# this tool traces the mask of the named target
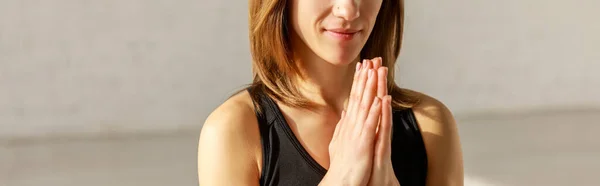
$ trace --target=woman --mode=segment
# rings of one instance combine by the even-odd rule
[[[401,46],[403,17],[403,0],[250,0],[250,37],[254,78],[252,85],[231,97],[210,115],[203,126],[199,143],[199,185],[371,185],[375,186],[392,185],[410,186],[415,185],[463,185],[462,155],[455,121],[446,107],[435,99],[420,93],[400,88],[395,84],[393,68]]]

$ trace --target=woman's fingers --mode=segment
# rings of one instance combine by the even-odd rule
[[[351,92],[348,105],[349,106],[346,112],[347,120],[352,121],[356,121],[357,116],[360,111],[360,104],[363,94],[364,88],[368,78],[369,62],[366,60],[364,60],[360,67],[360,69],[358,73],[356,82],[354,82]],[[347,125],[342,128],[343,132],[346,133],[345,131],[350,132],[354,132],[356,127],[355,125]]]
[[[360,112],[358,116],[357,116],[358,121],[364,121],[367,117],[369,109],[370,108],[374,98],[376,97],[377,85],[377,71],[373,70],[374,69],[369,69],[369,73],[368,77],[367,82],[364,89],[360,105],[360,109],[364,111],[365,112]]]
[[[339,132],[341,125],[342,125],[344,121],[343,121],[345,117],[345,111],[342,111],[341,116],[339,121],[336,125],[335,130],[334,128],[334,133],[332,137],[332,141],[333,140],[337,139],[338,134],[339,136],[340,130]]]
[[[368,73],[371,68],[371,62],[368,60],[364,60],[362,65],[361,66],[361,70],[359,75],[358,80],[356,83],[356,88],[351,96],[350,100],[352,105],[352,107],[347,111],[352,114],[350,119],[355,120],[358,112],[360,109],[360,104],[362,100],[366,84],[368,80]]]
[[[387,95],[388,95],[387,86],[387,80],[388,68],[386,67],[382,67],[378,69],[378,73],[377,92],[377,97],[382,98]]]
[[[379,78],[377,69],[373,69],[374,65],[380,68],[381,64],[374,64],[370,60],[366,60],[361,64],[356,66],[358,70],[355,75],[346,108],[336,126],[329,146],[330,164],[328,175],[352,175],[345,178],[358,178],[353,183],[365,183],[369,180],[373,166],[373,158],[376,140],[377,140],[375,129],[378,125],[382,110],[382,100],[377,95]]]
[[[357,117],[357,121],[365,121],[370,114],[369,111],[376,95],[377,78],[377,74],[375,70],[371,69],[369,70],[368,81],[364,89],[363,97],[360,104],[360,108],[361,112],[359,112]],[[357,127],[356,130],[362,130],[362,127]],[[359,133],[361,132],[356,131]]]
[[[375,157],[377,161],[383,160],[383,158],[391,155],[391,135],[393,119],[392,117],[391,100],[391,96],[387,95],[382,99],[381,110],[382,108],[381,115],[381,122],[379,126],[379,129],[377,133],[377,138],[375,148]]]
[[[373,63],[373,69],[380,69],[378,68],[382,67],[382,61],[380,57],[377,57],[372,59]]]
[[[345,109],[347,111],[351,111],[354,106],[355,103],[356,102],[351,99],[357,97],[356,95],[358,87],[357,85],[359,84],[358,81],[359,81],[361,76],[360,75],[362,71],[362,65],[365,63],[358,62],[357,62],[352,85],[349,97],[348,96],[348,101],[347,105]],[[362,61],[364,62],[364,60]]]
[[[367,139],[372,139],[374,142],[375,140],[374,138],[376,133],[375,130],[379,122],[379,117],[381,113],[381,102],[382,102],[380,98],[374,97],[373,102],[369,111],[368,116],[365,121],[364,127],[362,129],[359,134],[363,136]]]

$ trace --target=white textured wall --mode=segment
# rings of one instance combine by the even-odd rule
[[[86,133],[184,129],[198,129],[208,113],[236,89],[250,81],[250,61],[247,36],[247,0],[200,1],[120,0],[87,1],[73,0],[0,0],[0,136],[15,136],[52,135],[70,133]],[[512,0],[502,1],[480,0],[407,0],[407,24],[406,39],[399,69],[402,85],[425,92],[443,100],[457,115],[485,110],[600,106],[600,12],[595,11],[600,5],[598,0]]]
[[[457,113],[484,112],[498,110],[562,108],[595,107],[600,106],[600,10],[600,0],[502,0],[455,0],[451,1],[435,0],[406,0],[407,8],[407,30],[400,71],[402,83],[409,87],[426,92],[442,100]]]
[[[0,136],[23,136],[62,133],[161,130],[191,127],[199,128],[210,111],[237,87],[247,82],[251,75],[247,39],[246,13],[247,5],[244,1],[231,6],[232,2],[196,0],[170,1],[158,0],[105,0],[97,1],[65,0],[0,0]]]

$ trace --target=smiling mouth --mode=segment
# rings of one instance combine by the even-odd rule
[[[360,31],[358,30],[350,30],[332,29],[325,29],[325,33],[330,36],[336,39],[344,41],[352,40]]]

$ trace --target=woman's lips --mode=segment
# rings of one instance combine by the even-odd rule
[[[338,40],[347,41],[351,40],[356,36],[359,31],[349,31],[331,30],[325,30],[325,33],[333,38]]]

